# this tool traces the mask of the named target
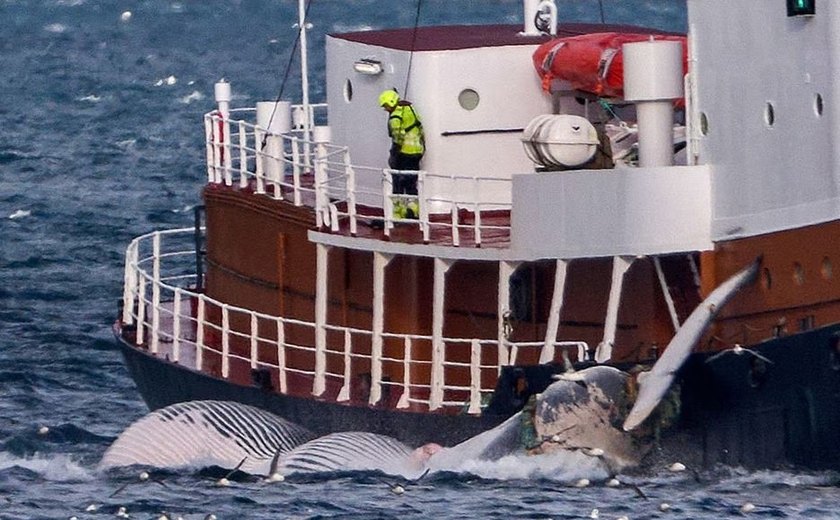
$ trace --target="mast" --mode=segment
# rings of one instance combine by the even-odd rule
[[[303,123],[304,139],[305,142],[310,141],[311,128],[310,113],[308,77],[307,40],[306,35],[307,29],[305,0],[299,0],[298,4],[299,14],[298,24],[300,33],[301,78],[302,86],[302,105],[304,113]]]

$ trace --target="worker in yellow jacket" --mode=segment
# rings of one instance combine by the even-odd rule
[[[389,167],[394,170],[405,171],[419,171],[421,160],[425,151],[423,128],[419,116],[409,101],[401,100],[398,93],[394,90],[386,90],[379,95],[379,105],[389,114],[388,123],[388,132],[392,142],[389,158]],[[417,218],[419,214],[419,207],[416,197],[418,193],[417,188],[417,175],[408,173],[393,173],[393,193],[398,194],[415,196],[397,198],[394,202],[394,216],[401,218]]]

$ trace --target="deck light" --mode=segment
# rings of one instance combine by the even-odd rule
[[[791,17],[796,16],[811,16],[815,15],[815,8],[816,0],[787,0],[787,16]]]
[[[379,75],[382,71],[382,65],[380,61],[369,59],[362,59],[354,62],[354,70],[360,74],[371,75]]]

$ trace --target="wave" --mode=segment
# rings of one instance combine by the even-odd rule
[[[0,474],[15,469],[23,469],[36,474],[46,480],[56,482],[85,482],[94,480],[96,474],[90,469],[85,467],[68,455],[64,454],[51,455],[37,454],[25,457],[19,457],[6,453],[0,453]]]
[[[47,25],[43,29],[47,32],[57,34],[61,34],[65,33],[68,29],[66,25],[59,23],[52,23]]]

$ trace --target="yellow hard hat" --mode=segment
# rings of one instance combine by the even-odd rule
[[[379,105],[391,107],[396,106],[400,99],[399,95],[394,89],[390,89],[382,92],[379,97]]]

